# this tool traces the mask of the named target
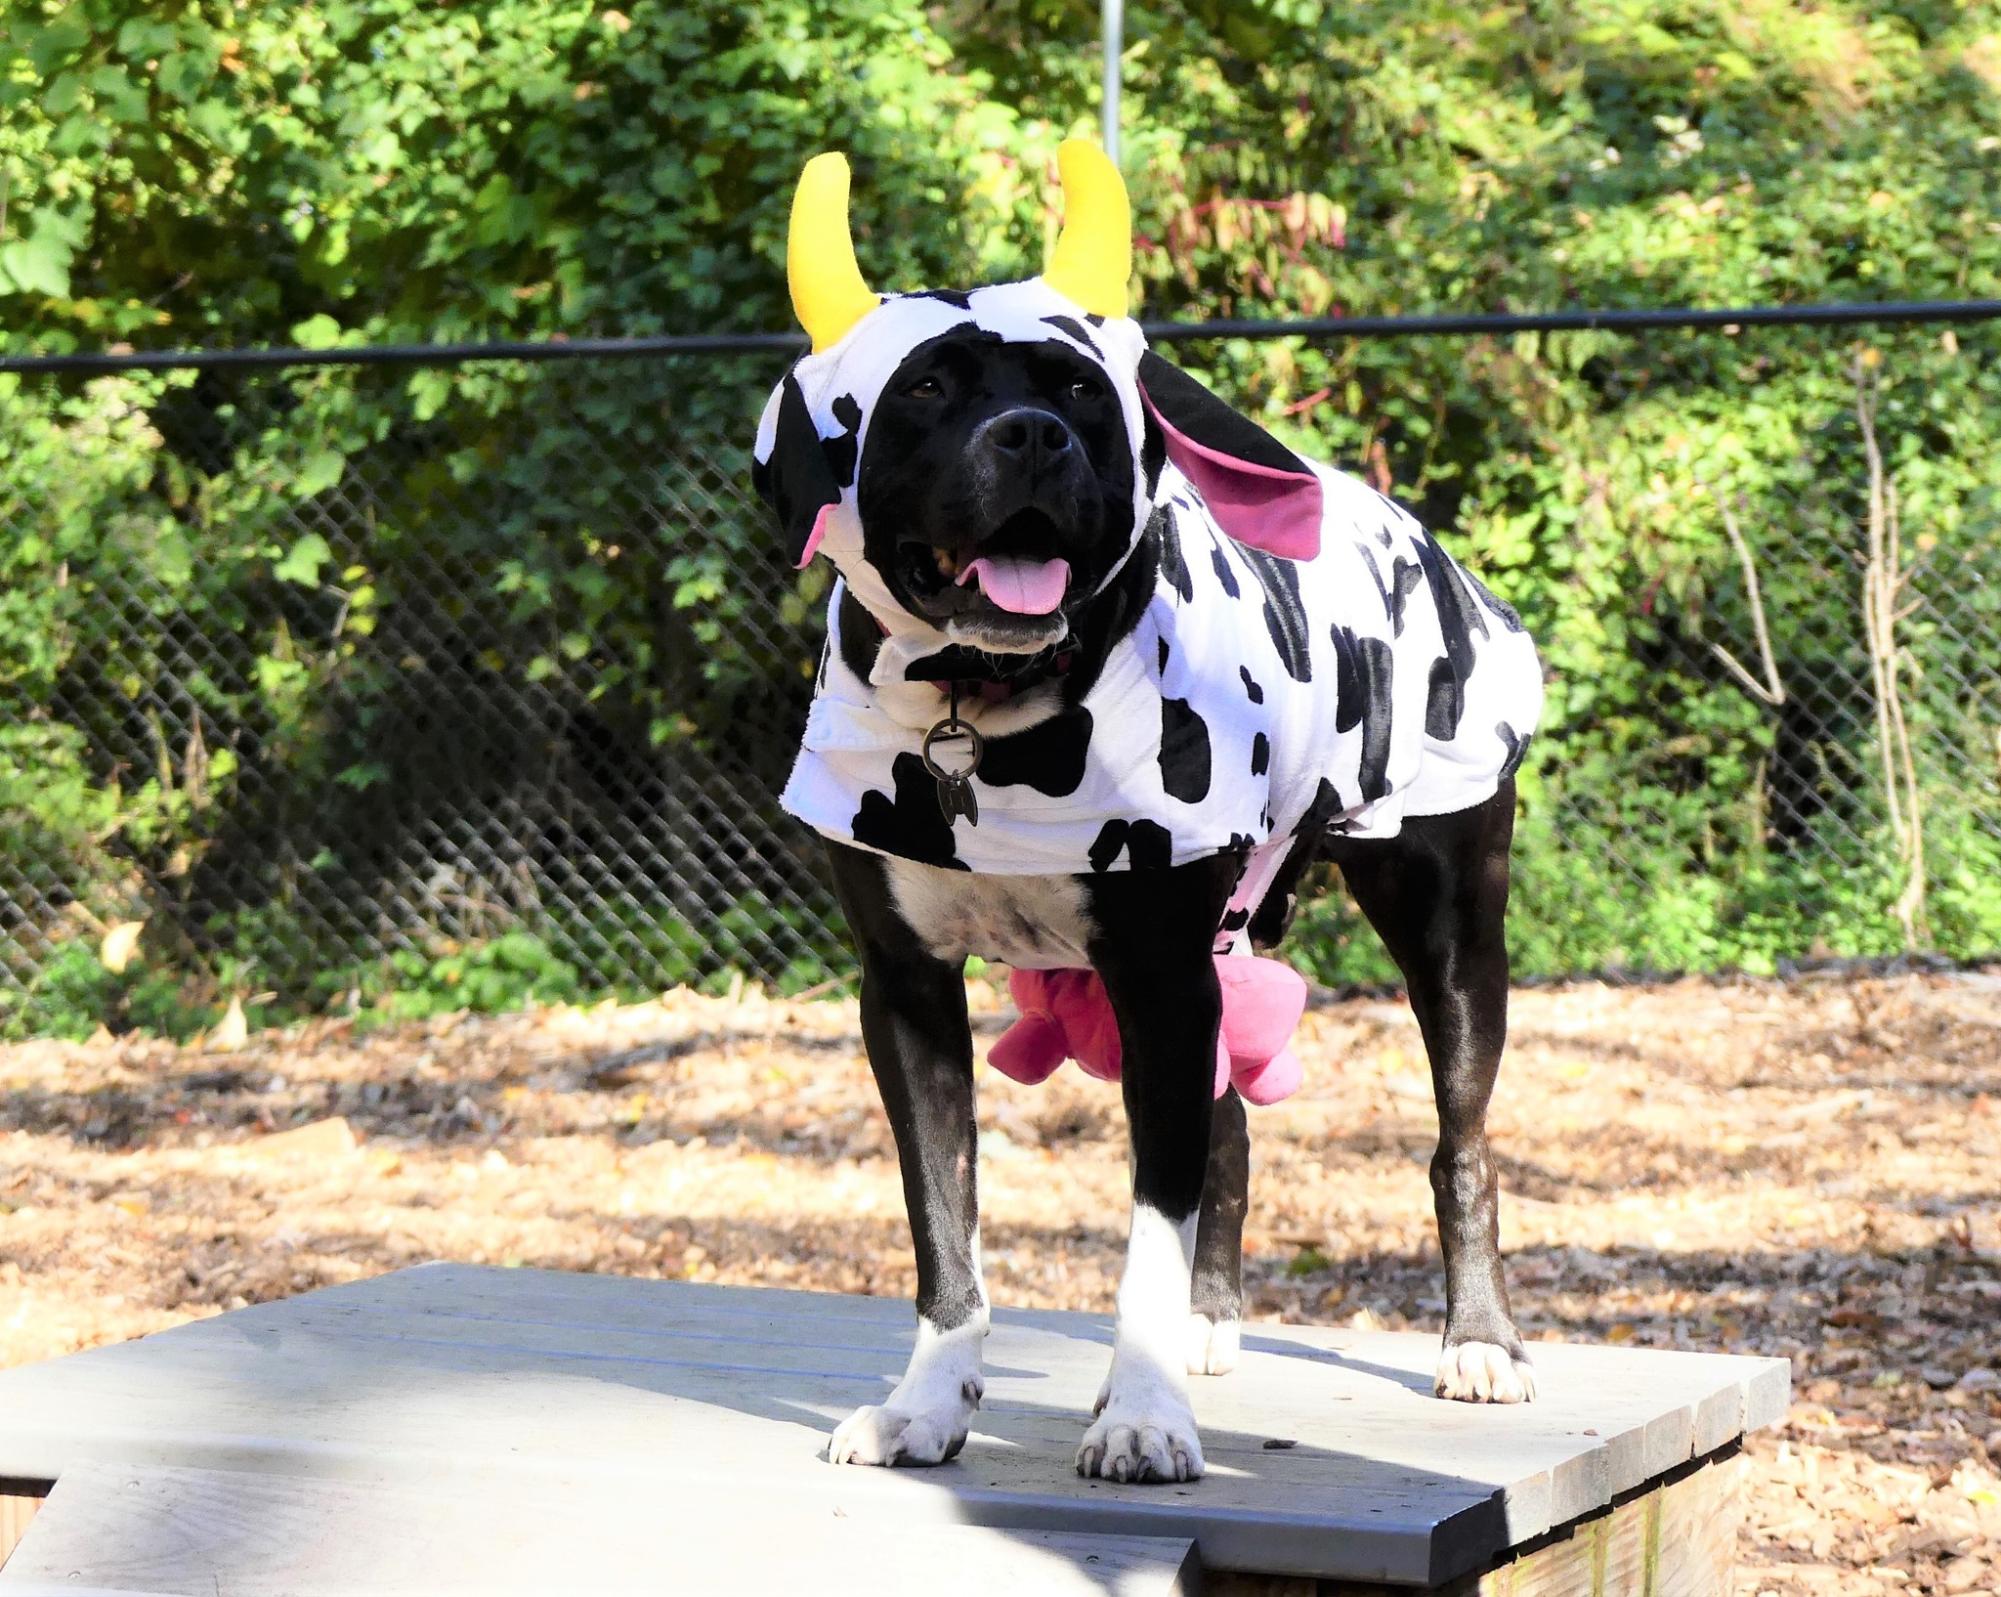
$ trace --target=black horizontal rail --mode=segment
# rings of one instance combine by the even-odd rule
[[[2001,319],[2001,299],[1742,307],[1572,310],[1550,312],[1330,317],[1292,320],[1237,319],[1143,323],[1149,341],[1160,343],[1237,339],[1303,338],[1310,341],[1573,331],[1635,332],[1682,329],[1736,329],[1753,326],[1880,325],[1971,322]],[[509,360],[536,362],[596,358],[670,357],[799,352],[805,338],[790,332],[745,333],[307,348],[270,348],[0,356],[0,372],[95,373],[141,370],[255,368],[298,366],[446,365]]]
[[[787,333],[731,334],[458,343],[349,346],[316,349],[289,347],[0,357],[0,372],[109,372],[143,370],[258,368],[297,366],[423,366],[511,360],[541,362],[590,358],[668,357],[769,352],[802,353],[807,343],[803,335]]]
[[[1857,303],[1712,309],[1690,308],[1573,310],[1532,313],[1482,313],[1410,316],[1312,318],[1281,322],[1247,319],[1149,324],[1145,329],[1150,342],[1227,338],[1301,337],[1311,339],[1496,334],[1592,330],[1618,332],[1758,326],[1939,323],[2001,319],[2001,299],[1988,300]]]

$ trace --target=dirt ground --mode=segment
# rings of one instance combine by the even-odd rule
[[[752,991],[732,1000],[676,994],[650,1005],[451,1020],[357,1038],[336,1022],[259,1037],[228,1053],[133,1040],[0,1047],[0,1366],[45,1357],[260,1300],[436,1258],[907,1295],[914,1285],[892,1147],[864,1064],[851,1002],[774,1002]],[[1516,1305],[1528,1335],[1781,1354],[1793,1360],[1796,1399],[1785,1427],[1755,1439],[1740,1592],[1997,1592],[2001,1574],[2001,970],[1948,977],[1521,992],[1492,1123],[1504,1168],[1504,1232]],[[1401,1002],[1357,1000],[1314,1009],[1302,1028],[1307,1090],[1253,1117],[1255,1167],[1247,1269],[1253,1319],[1435,1329],[1443,1308],[1425,1172],[1434,1125],[1419,1036]],[[1025,1089],[982,1067],[982,1183],[988,1281],[997,1303],[1108,1309],[1121,1250],[1126,1178],[1122,1121],[1114,1090],[1071,1073]],[[983,1036],[1002,1024],[1005,1005],[976,988]]]

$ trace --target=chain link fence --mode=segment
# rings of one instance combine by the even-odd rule
[[[749,486],[748,447],[757,410],[788,357],[773,352],[0,375],[0,1033],[158,1023],[234,994],[281,1015],[419,992],[473,1007],[756,979],[796,992],[843,983],[850,965],[816,848],[777,807],[819,654],[826,573],[785,570]],[[1932,327],[1436,337],[1415,344],[1246,339],[1186,345],[1177,357],[1404,498],[1526,615],[1544,651],[1552,708],[1524,773],[1516,945],[1524,975],[1770,966],[1819,954],[1992,954],[2001,943],[2001,508],[1988,484],[2001,426],[1994,323],[1952,332]],[[1383,958],[1331,894],[1304,915],[1293,951],[1323,981],[1379,979]]]

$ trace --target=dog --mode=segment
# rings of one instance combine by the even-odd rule
[[[1249,1143],[1244,1099],[1279,1096],[1291,1079],[1267,1041],[1243,1069],[1231,1017],[1252,952],[1282,937],[1304,869],[1330,858],[1404,973],[1431,1062],[1441,1130],[1431,1175],[1448,1290],[1438,1395],[1499,1404],[1533,1399],[1536,1380],[1510,1310],[1497,1245],[1497,1179],[1483,1124],[1504,1043],[1509,977],[1504,931],[1516,769],[1541,707],[1541,669],[1519,618],[1441,550],[1407,511],[1356,479],[1304,459],[1156,354],[1126,311],[1131,223],[1122,179],[1100,149],[1073,139],[1058,151],[1066,218],[1042,276],[1000,286],[879,296],[863,282],[847,231],[848,167],[837,154],[809,161],[794,196],[787,256],[792,301],[813,346],[773,391],[757,430],[753,476],[793,563],[833,561],[827,642],[784,807],[823,835],[860,964],[863,1039],[897,1145],[916,1257],[918,1336],[901,1382],[832,1433],[833,1463],[925,1465],[955,1457],[982,1398],[981,1347],[990,1320],[977,1229],[974,1055],[962,974],[969,955],[1007,963],[1032,1036],[993,1051],[1029,1080],[1067,1052],[1121,1084],[1132,1139],[1132,1209],[1110,1370],[1075,1459],[1079,1473],[1122,1482],[1188,1482],[1205,1469],[1187,1376],[1231,1369],[1238,1352]]]

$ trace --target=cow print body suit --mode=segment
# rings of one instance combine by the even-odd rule
[[[923,733],[892,721],[841,658],[838,589],[829,610],[829,652],[783,807],[825,835],[884,853],[988,874],[1070,874],[1176,865],[1243,848],[1249,862],[1226,919],[1240,927],[1304,825],[1317,825],[1354,837],[1394,837],[1406,816],[1450,813],[1483,802],[1518,762],[1541,707],[1536,652],[1513,611],[1474,580],[1400,507],[1352,478],[1323,470],[1327,512],[1320,555],[1297,563],[1238,545],[1215,527],[1192,488],[1168,467],[1152,534],[1164,544],[1154,595],[1134,630],[1114,646],[1098,679],[1080,703],[1014,740],[1047,750],[1018,761],[989,758],[976,782],[980,823],[945,825],[917,752]]]

